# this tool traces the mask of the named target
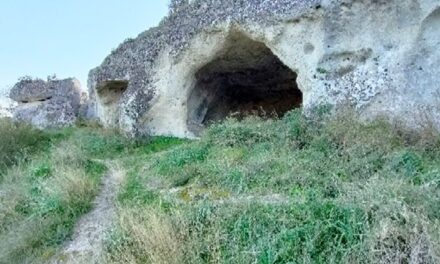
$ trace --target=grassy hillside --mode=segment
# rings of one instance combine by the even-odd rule
[[[200,140],[192,141],[161,137],[138,140],[128,140],[111,131],[88,125],[66,130],[41,132],[5,121],[0,126],[4,146],[1,150],[0,207],[0,263],[22,263],[33,259],[33,263],[43,262],[53,256],[70,236],[76,219],[90,209],[91,202],[99,189],[99,180],[106,170],[98,160],[118,160],[125,168],[126,176],[118,195],[116,219],[113,230],[106,235],[106,251],[101,263],[440,263],[440,136],[434,129],[426,128],[416,134],[380,119],[364,125],[351,115],[343,114],[330,118],[323,109],[317,109],[314,118],[306,118],[295,110],[280,120],[266,120],[251,118],[241,121],[230,119],[209,128]]]
[[[72,144],[73,130],[42,132],[23,125],[17,125],[3,118],[0,122],[1,139],[0,150],[0,263],[44,263],[52,256],[57,249],[69,236],[78,217],[89,210],[94,197],[98,189],[101,177],[105,170],[104,166],[86,157],[85,150],[76,144]]]

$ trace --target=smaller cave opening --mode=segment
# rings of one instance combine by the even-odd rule
[[[227,44],[217,57],[200,69],[195,75],[196,81],[188,100],[188,128],[197,135],[205,126],[231,116],[240,119],[250,115],[272,118],[281,117],[287,112],[302,105],[303,95],[297,84],[297,74],[281,62],[279,58],[264,44],[250,39],[244,35],[238,34],[233,36],[226,42]]]
[[[105,81],[98,86],[97,90],[97,94],[100,99],[101,103],[106,106],[117,104],[124,93],[127,89],[129,84],[128,81],[122,80],[114,80],[110,81]]]
[[[112,80],[100,83],[97,87],[96,92],[99,104],[100,104],[100,116],[104,123],[108,124],[106,125],[117,127],[119,123],[120,109],[120,102],[125,92],[128,88],[129,82],[125,80]]]

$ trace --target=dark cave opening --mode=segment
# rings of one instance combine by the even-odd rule
[[[128,81],[120,80],[113,80],[111,81],[106,81],[100,84],[97,89],[97,93],[103,105],[109,106],[110,105],[116,105],[119,101],[128,87]]]
[[[229,39],[225,48],[214,59],[199,70],[196,74],[196,84],[188,99],[188,127],[193,132],[198,133],[200,129],[213,122],[219,121],[229,116],[240,118],[251,115],[255,115],[263,117],[281,117],[287,112],[302,105],[303,95],[296,82],[297,74],[282,63],[265,44],[254,41],[243,35],[237,34]]]
[[[52,96],[49,97],[45,98],[44,98],[37,100],[40,102],[44,102],[52,99]]]

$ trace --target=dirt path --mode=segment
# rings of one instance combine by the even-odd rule
[[[94,202],[92,210],[81,218],[76,224],[72,240],[67,242],[63,250],[52,263],[82,263],[97,263],[102,253],[103,241],[107,231],[110,229],[116,214],[114,202],[117,194],[117,190],[124,176],[124,172],[116,162],[112,161],[99,161],[106,164],[108,171],[107,175],[103,178],[101,190]]]

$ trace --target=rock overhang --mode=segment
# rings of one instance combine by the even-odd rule
[[[90,94],[96,97],[96,114],[105,125],[119,127],[130,135],[149,133],[189,137],[193,136],[188,126],[187,101],[196,83],[196,73],[206,65],[213,61],[229,37],[238,32],[253,41],[264,44],[280,61],[298,75],[297,83],[304,95],[303,103],[305,108],[324,103],[336,104],[348,101],[368,117],[388,112],[393,118],[411,110],[397,104],[386,104],[392,97],[394,101],[411,100],[415,93],[408,88],[421,82],[407,76],[403,69],[411,66],[410,58],[414,48],[426,42],[420,35],[427,30],[431,32],[430,43],[437,30],[425,24],[438,22],[436,1],[415,1],[319,0],[301,1],[287,0],[265,1],[242,1],[222,0],[218,1],[183,1],[158,26],[124,42],[106,58],[101,66],[91,71],[89,84]],[[102,104],[96,89],[111,81],[124,81],[128,85],[110,108]],[[437,90],[433,85],[437,78],[430,74],[430,81],[421,88],[424,94],[411,102],[415,104],[435,106],[434,100],[418,100]],[[438,70],[438,53],[431,51],[429,61],[435,61]],[[418,58],[418,64],[427,64],[426,60]],[[421,79],[430,73],[419,73]]]

